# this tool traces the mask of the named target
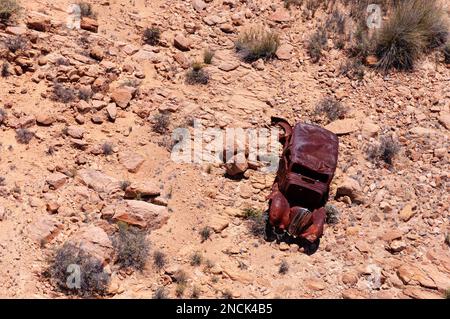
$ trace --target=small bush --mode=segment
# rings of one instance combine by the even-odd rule
[[[28,42],[26,38],[22,36],[18,35],[17,36],[9,37],[4,40],[4,45],[10,52],[15,53],[19,51],[26,49]]]
[[[157,269],[161,269],[165,266],[166,262],[166,257],[164,253],[159,251],[155,251],[153,255],[153,262],[155,266]]]
[[[168,130],[170,123],[170,117],[168,114],[162,113],[154,116],[152,130],[157,133],[162,134],[166,133]]]
[[[326,223],[329,224],[333,225],[338,223],[339,221],[339,219],[340,213],[336,206],[335,206],[331,204],[326,204],[325,208],[326,214]]]
[[[116,262],[120,265],[121,268],[133,268],[141,271],[145,266],[149,251],[149,245],[145,231],[123,224],[119,224],[119,231],[116,237],[112,238],[117,254]]]
[[[212,62],[212,60],[215,54],[215,52],[209,49],[206,49],[203,54],[203,62],[206,64],[211,64]]]
[[[202,242],[203,242],[209,239],[212,233],[212,231],[210,227],[206,226],[200,230],[200,234]]]
[[[143,35],[143,40],[146,44],[154,46],[158,45],[160,41],[161,31],[159,28],[155,27],[145,28]]]
[[[448,288],[444,293],[444,298],[446,299],[450,299],[450,288]]]
[[[449,247],[450,245],[450,231],[449,233],[447,233],[445,238],[445,242]]]
[[[199,287],[195,286],[194,286],[192,290],[191,297],[193,299],[198,299],[200,297],[201,291]]]
[[[345,116],[347,112],[346,108],[337,100],[330,96],[328,96],[324,98],[316,105],[315,110],[315,114],[317,115],[324,114],[327,118],[330,121],[334,121],[338,119],[343,119]]]
[[[57,250],[56,255],[53,262],[47,271],[47,273],[55,285],[64,291],[69,293],[81,295],[87,297],[97,295],[103,295],[106,291],[110,282],[110,276],[106,273],[100,260],[88,254],[78,247],[67,243]],[[71,283],[69,276],[75,272],[71,265],[75,265],[79,267],[80,271],[80,278],[79,287],[72,288],[68,286],[68,282]]]
[[[250,229],[250,232],[255,236],[262,236],[265,234],[266,220],[265,216],[264,215],[264,211],[253,208],[247,208],[243,210],[244,218],[248,220],[248,224]]]
[[[185,271],[181,270],[179,270],[174,274],[173,278],[177,284],[185,285],[187,284],[188,276]]]
[[[17,13],[18,13],[21,8],[18,3],[17,0],[0,0],[0,20],[3,21],[8,21],[11,17],[13,15]]]
[[[193,266],[200,266],[203,260],[201,253],[197,252],[195,252],[191,257],[190,264]]]
[[[183,296],[186,289],[186,284],[180,283],[179,282],[176,286],[176,288],[175,293],[177,297],[181,298]]]
[[[322,56],[322,52],[326,46],[328,38],[327,32],[326,32],[325,28],[321,27],[316,31],[316,32],[312,34],[308,40],[307,45],[307,51],[312,60],[313,63],[317,63],[321,58]]]
[[[102,151],[105,156],[109,156],[109,155],[113,154],[113,144],[109,142],[106,142],[102,144]]]
[[[228,290],[223,291],[222,294],[222,298],[225,299],[233,299],[233,295],[231,291],[227,289]]]
[[[328,18],[325,23],[325,26],[328,31],[333,32],[339,35],[341,35],[345,34],[346,16],[342,14],[339,10],[334,10],[330,16]]]
[[[365,21],[361,21],[358,25],[355,31],[352,36],[352,44],[349,50],[350,57],[356,58],[362,62],[368,55],[372,53],[374,40],[369,35],[367,25]]]
[[[186,83],[193,85],[194,84],[201,84],[206,85],[209,81],[209,75],[204,69],[202,64],[200,63],[193,63],[190,69],[186,74]]]
[[[5,110],[1,108],[0,109],[0,125],[1,125],[5,122],[7,114]]]
[[[380,161],[384,161],[387,165],[392,165],[393,158],[396,156],[400,149],[399,143],[390,135],[386,136],[381,136],[378,144],[372,145],[368,147],[367,152],[368,159],[375,163]]]
[[[444,57],[444,62],[448,64],[450,64],[450,40],[443,49]]]
[[[84,87],[83,87],[78,90],[78,96],[80,100],[88,101],[92,98],[93,94],[92,90],[88,88]]]
[[[279,268],[279,273],[282,274],[286,274],[289,270],[289,263],[288,265],[287,261],[283,260],[280,265]]]
[[[131,185],[131,182],[127,180],[124,180],[120,181],[120,188],[123,192],[124,191]]]
[[[81,12],[81,17],[85,17],[96,18],[96,14],[93,9],[91,4],[86,2],[79,2],[78,4],[80,8]]]
[[[363,80],[365,75],[365,70],[363,65],[360,60],[350,59],[349,60],[342,64],[339,69],[339,75],[347,76],[348,78],[358,80]]]
[[[167,294],[164,287],[159,287],[155,292],[153,295],[153,299],[167,299]]]
[[[278,34],[261,26],[254,26],[244,30],[239,34],[238,39],[235,44],[236,49],[244,61],[249,62],[253,62],[261,58],[265,59],[269,59],[274,57],[276,51],[280,43]]]
[[[249,207],[251,208],[246,208],[243,210],[243,214],[244,218],[249,219],[261,216],[263,213],[263,211],[255,208]]]
[[[2,65],[1,67],[1,71],[0,72],[2,77],[6,78],[7,77],[10,75],[10,65],[9,63],[5,61]]]
[[[60,83],[56,82],[53,86],[53,98],[56,102],[57,101],[65,103],[68,103],[74,100],[76,95],[75,96],[75,91],[71,88],[66,87]]]
[[[436,0],[412,0],[408,1],[400,1],[394,8],[389,20],[383,25],[376,38],[376,54],[379,59],[378,66],[381,70],[386,71],[393,68],[401,70],[411,70],[419,57],[425,50],[435,48],[444,44],[448,37],[448,27],[444,19],[444,12],[442,8]]]
[[[24,144],[28,144],[34,136],[34,133],[25,128],[20,128],[16,130],[16,139],[19,143]]]
[[[293,6],[301,6],[301,5],[303,1],[304,0],[284,0],[284,6],[286,9],[290,9],[292,5]]]

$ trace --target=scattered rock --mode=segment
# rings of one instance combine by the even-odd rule
[[[129,88],[121,87],[114,90],[111,95],[112,100],[120,107],[123,109],[127,107],[130,102],[132,98],[132,92]]]
[[[191,41],[182,35],[180,34],[178,34],[174,39],[174,46],[177,48],[182,51],[190,51]]]
[[[278,59],[283,60],[288,60],[292,58],[292,54],[293,46],[289,44],[283,44],[279,46],[275,54]]]
[[[52,174],[46,178],[46,182],[50,187],[50,188],[55,190],[58,189],[64,185],[68,179],[68,177],[61,173],[57,172]]]
[[[84,134],[84,130],[82,127],[78,126],[69,126],[67,129],[67,135],[68,135],[73,138],[78,139],[82,139]]]
[[[344,135],[357,131],[359,128],[359,122],[355,119],[339,119],[325,126],[325,130],[326,129],[338,135]]]
[[[223,231],[224,229],[228,227],[229,223],[227,219],[223,216],[216,214],[214,214],[211,218],[208,225],[217,233],[219,233]]]
[[[289,11],[283,8],[278,8],[269,18],[269,20],[280,23],[287,22],[289,22],[291,19]]]
[[[42,32],[46,32],[50,30],[51,23],[50,22],[50,18],[47,16],[39,14],[35,13],[37,14],[34,14],[28,18],[26,24],[28,28],[34,30]]]
[[[336,199],[341,198],[339,197],[347,196],[355,203],[360,204],[364,202],[364,196],[362,192],[362,189],[358,181],[352,178],[348,177],[346,177],[342,183],[338,186],[336,193]]]
[[[225,164],[226,172],[229,176],[235,176],[243,174],[248,168],[248,163],[242,153],[242,156],[234,156]]]
[[[133,183],[125,189],[125,197],[128,198],[135,198],[139,196],[144,197],[148,197],[159,196],[160,194],[160,190],[156,183],[152,181],[143,181],[145,182]]]
[[[44,245],[54,239],[59,233],[63,225],[59,223],[55,217],[48,215],[42,215],[37,221],[30,225],[29,230],[29,235],[31,239],[40,244]]]
[[[119,155],[119,161],[128,171],[132,173],[136,173],[144,162],[145,161],[144,157],[136,153],[127,151],[128,152],[121,152]]]
[[[412,205],[408,204],[409,205],[405,205],[401,211],[400,210],[399,216],[402,221],[406,222],[410,220],[416,213],[416,211],[413,211],[413,209]]]
[[[81,29],[96,33],[98,32],[98,28],[99,26],[97,21],[91,18],[87,17],[82,17],[80,26],[81,28]]]
[[[114,220],[119,221],[125,222],[131,225],[153,230],[162,227],[168,221],[169,217],[168,211],[166,207],[153,204],[142,201],[134,200],[125,200],[124,203],[119,204],[114,208],[115,212],[113,218]]]

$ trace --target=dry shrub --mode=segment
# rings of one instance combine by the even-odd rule
[[[407,1],[401,1],[394,7],[388,20],[381,28],[376,37],[375,53],[379,59],[378,68],[384,71],[394,68],[401,70],[411,70],[417,60],[424,51],[444,45],[448,37],[448,26],[444,18],[444,12],[442,8],[436,0],[411,0]]]
[[[253,26],[243,30],[239,35],[237,40],[235,44],[237,51],[243,60],[247,62],[252,62],[257,60],[261,58],[265,59],[269,59],[274,57],[276,51],[280,43],[279,37],[277,33],[262,26]]]
[[[68,243],[67,243],[57,250],[56,255],[52,263],[46,273],[54,284],[63,291],[70,294],[77,294],[86,297],[91,297],[97,295],[102,295],[106,292],[110,282],[110,275],[104,271],[104,268],[100,260],[90,255],[78,247]],[[68,280],[70,275],[74,273],[74,266],[79,267],[80,275],[79,287],[74,286],[73,288],[68,286]]]

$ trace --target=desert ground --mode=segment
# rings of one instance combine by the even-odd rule
[[[349,57],[355,26],[349,12],[351,4],[330,1],[315,8],[300,1],[264,0],[112,0],[90,1],[93,13],[82,19],[80,28],[67,28],[69,0],[32,0],[20,2],[21,9],[5,22],[0,23],[0,47],[2,71],[0,85],[0,297],[7,298],[397,298],[448,298],[450,285],[449,188],[450,64],[440,47],[421,54],[411,70],[378,70],[370,56],[359,64]],[[339,159],[328,202],[334,215],[330,217],[317,251],[310,254],[296,244],[265,241],[261,233],[261,215],[265,210],[275,173],[262,170],[264,162],[228,163],[178,163],[171,156],[174,129],[186,128],[192,132],[194,121],[204,128],[269,128],[271,115],[283,117],[291,123],[306,122],[320,125],[339,135]],[[262,26],[279,36],[275,54],[250,61],[235,49],[241,33],[253,26]],[[83,257],[94,276],[100,269],[106,280],[95,288],[65,289],[60,264],[79,263]],[[317,58],[311,50],[311,36],[324,24],[329,28]],[[325,22],[338,10],[345,19],[343,33]],[[441,8],[448,19],[450,7],[446,1]],[[80,251],[63,251],[70,244]],[[332,108],[318,108],[327,102]]]

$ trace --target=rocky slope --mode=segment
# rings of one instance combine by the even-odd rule
[[[306,39],[327,13],[319,9],[314,19],[305,19],[301,8],[284,9],[282,1],[253,0],[105,1],[92,2],[98,20],[82,22],[84,30],[68,30],[65,26],[69,1],[23,1],[24,9],[14,22],[0,30],[0,41],[18,35],[28,40],[26,50],[7,54],[11,75],[0,79],[0,109],[5,111],[0,126],[0,297],[66,298],[43,274],[56,249],[66,241],[81,242],[106,263],[112,279],[106,298],[151,298],[159,287],[165,287],[170,298],[181,294],[173,276],[182,268],[187,275],[185,298],[195,292],[204,298],[228,296],[254,298],[440,298],[450,286],[449,215],[449,190],[450,70],[438,53],[423,58],[414,72],[381,74],[367,67],[362,81],[343,75],[339,71],[346,58],[342,51],[330,48],[318,64],[311,63],[305,48]],[[329,201],[340,211],[339,223],[327,226],[317,253],[308,256],[295,244],[267,242],[249,230],[249,222],[242,217],[245,208],[263,209],[275,175],[252,169],[246,170],[242,179],[227,178],[224,165],[179,164],[170,159],[171,133],[177,127],[190,127],[192,119],[201,120],[203,127],[232,127],[255,128],[267,127],[272,115],[283,116],[291,121],[317,121],[340,134],[339,164]],[[148,229],[151,253],[143,271],[118,270],[111,260],[112,243],[109,238],[116,231],[118,220]],[[234,43],[241,28],[264,22],[280,33],[281,45],[274,60],[244,63],[235,52]],[[372,162],[367,157],[367,149],[387,133],[393,135],[401,145],[392,166]],[[203,51],[208,48],[216,52],[211,64],[204,67],[211,77],[207,85],[187,85],[184,77],[192,61],[203,60]],[[314,114],[315,104],[325,96],[333,96],[348,109],[345,118],[331,124]],[[142,33],[147,26],[156,26],[163,31],[158,46],[143,45]],[[160,134],[152,130],[156,114],[169,114],[168,132]],[[152,256],[156,250],[166,254],[167,263],[161,270],[153,265]],[[69,88],[93,97],[86,101],[71,97]],[[214,232],[208,240],[202,241],[199,231],[210,226]],[[190,262],[196,252],[200,253],[204,262],[197,267]],[[149,195],[151,202],[137,200],[136,193]],[[56,82],[63,83],[56,101],[54,97]],[[33,134],[28,144],[19,143],[26,135]],[[335,196],[338,189],[345,190],[345,196]]]

